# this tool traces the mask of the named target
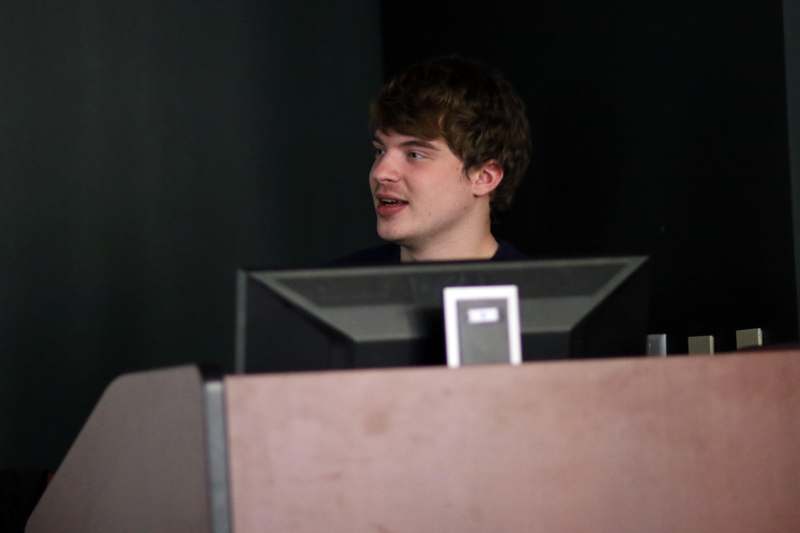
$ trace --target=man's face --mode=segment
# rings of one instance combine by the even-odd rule
[[[470,220],[476,216],[476,198],[473,193],[470,179],[464,174],[462,161],[451,151],[443,139],[428,141],[392,132],[377,131],[374,138],[375,156],[369,179],[377,217],[377,232],[382,239],[409,247],[421,247],[440,244],[457,239],[466,231],[471,231],[472,226]]]

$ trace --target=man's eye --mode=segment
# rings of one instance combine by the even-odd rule
[[[423,154],[419,152],[413,151],[408,153],[408,157],[411,159],[424,159],[424,154]]]
[[[377,147],[374,147],[374,155],[376,158],[384,154],[385,150],[383,148],[379,147],[375,146]]]

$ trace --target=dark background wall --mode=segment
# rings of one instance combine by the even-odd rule
[[[715,333],[723,347],[730,346],[735,328],[762,326],[776,343],[796,340],[797,315],[781,5],[776,0],[743,6],[711,0],[691,5],[582,2],[579,7],[552,1],[522,8],[509,1],[475,13],[454,2],[351,2],[347,4],[180,0],[176,2],[20,2],[0,8],[0,166],[0,419],[0,466],[56,466],[108,380],[125,371],[190,362],[216,363],[228,369],[232,358],[234,278],[236,268],[311,265],[375,241],[366,181],[370,156],[365,105],[383,77],[412,61],[436,53],[458,52],[483,59],[503,69],[527,100],[535,137],[535,160],[512,215],[496,231],[535,256],[642,253],[654,256],[655,278],[651,330],[669,332],[679,352],[688,334]]]
[[[789,128],[789,157],[791,172],[791,183],[793,223],[793,234],[795,246],[795,281],[800,280],[800,224],[800,5],[789,0],[783,0],[783,17],[785,41],[786,82],[787,90],[787,121]],[[796,301],[800,302],[800,283],[796,285],[798,297]]]
[[[736,328],[762,327],[771,343],[794,341],[797,332],[791,190],[787,151],[785,76],[781,4],[778,0],[734,4],[717,0],[696,1],[690,5],[617,0],[611,3],[545,2],[523,8],[496,2],[491,11],[462,9],[456,1],[438,2],[432,8],[424,2],[386,3],[383,10],[386,72],[430,54],[459,53],[479,58],[502,69],[528,101],[535,143],[534,164],[518,194],[517,208],[497,230],[534,256],[646,254],[653,258],[654,274],[651,332],[668,332],[671,351],[685,352],[687,335],[714,334],[720,349],[734,349]],[[413,40],[403,38],[409,27],[415,27]]]
[[[234,0],[159,2],[18,2],[0,7],[0,265],[0,466],[56,466],[107,383],[121,372],[197,361],[232,366],[235,269],[240,267],[312,264],[373,241],[373,218],[365,179],[370,161],[365,103],[381,82],[378,7],[371,1],[350,2],[346,8],[325,2],[299,3]]]

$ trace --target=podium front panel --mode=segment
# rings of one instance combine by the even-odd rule
[[[479,532],[494,531],[707,532],[800,531],[800,355],[793,353],[578,361],[470,367],[458,369],[431,368],[234,376],[225,379],[233,529],[237,533],[272,531],[313,532]]]

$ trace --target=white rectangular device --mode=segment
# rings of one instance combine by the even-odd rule
[[[520,364],[522,360],[518,289],[516,285],[497,285],[493,286],[469,286],[449,287],[443,288],[447,365],[452,368],[474,364],[503,363]]]

